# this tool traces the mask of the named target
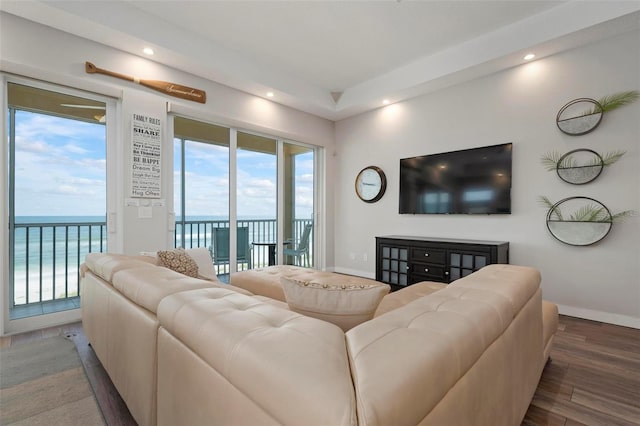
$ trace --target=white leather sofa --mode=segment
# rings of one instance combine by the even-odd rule
[[[178,425],[252,425],[275,424],[306,425],[446,425],[520,425],[535,391],[557,326],[557,307],[542,303],[539,274],[535,269],[510,265],[490,265],[445,287],[431,284],[423,297],[419,291],[403,299],[394,292],[382,299],[388,310],[344,333],[337,325],[288,311],[286,303],[261,296],[252,296],[246,290],[191,278],[180,278],[165,268],[104,254],[87,259],[82,289],[83,321],[87,337],[139,424]]]
[[[149,256],[128,256],[116,254],[91,253],[87,255],[81,269],[81,307],[83,330],[103,366],[137,422],[141,425],[156,425],[157,337],[159,325],[156,314],[159,302],[168,295],[183,291],[225,285],[218,282],[188,277],[163,267],[157,266],[157,260]],[[241,289],[235,290],[249,294]]]

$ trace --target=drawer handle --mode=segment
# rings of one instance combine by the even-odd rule
[[[429,253],[426,253],[424,254],[426,258],[427,257],[429,256]]]
[[[425,272],[429,272],[429,269],[427,268],[424,269]]]

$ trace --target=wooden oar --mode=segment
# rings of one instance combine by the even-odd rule
[[[168,95],[176,97],[201,103],[206,103],[206,93],[205,91],[177,84],[158,80],[147,80],[118,73],[99,68],[90,62],[85,62],[85,68],[86,72],[92,74],[97,73],[133,82]]]

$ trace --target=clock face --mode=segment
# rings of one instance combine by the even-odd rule
[[[384,172],[379,168],[374,166],[370,166],[363,169],[358,175],[355,182],[356,192],[360,199],[366,202],[374,202],[379,200],[383,195],[386,189],[386,178]]]

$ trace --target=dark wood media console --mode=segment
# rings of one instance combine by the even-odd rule
[[[421,281],[435,281],[447,283],[470,274],[488,264],[509,263],[509,242],[435,238],[423,237],[399,236],[397,235],[376,237],[376,280],[391,285],[393,291]]]

